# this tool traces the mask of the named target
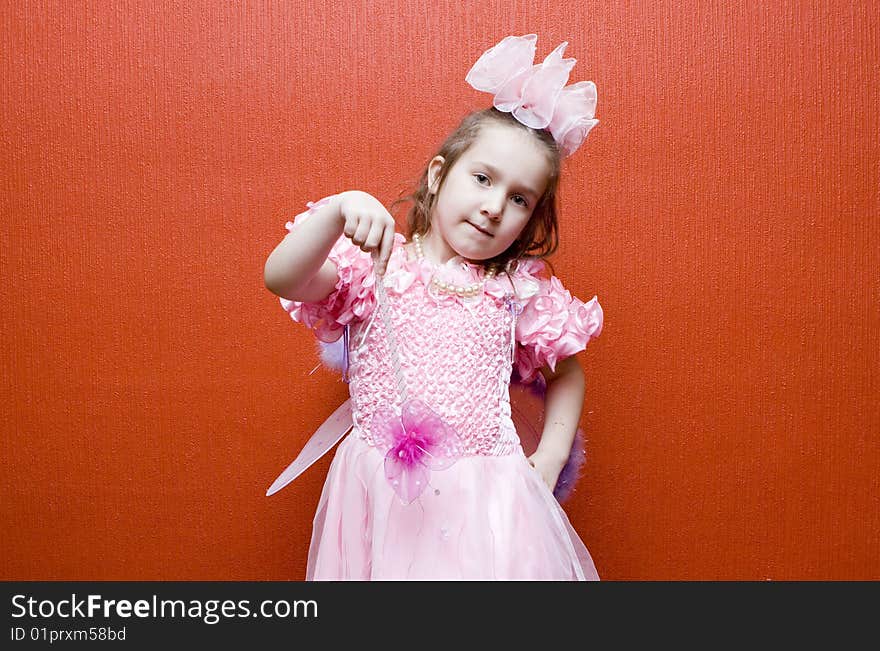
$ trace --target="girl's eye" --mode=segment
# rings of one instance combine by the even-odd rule
[[[528,202],[525,198],[520,195],[515,195],[514,199],[517,200],[518,205],[522,207],[528,207]],[[483,180],[487,181],[489,180],[487,176],[483,174],[479,173],[475,173],[474,176],[479,184],[484,184]]]

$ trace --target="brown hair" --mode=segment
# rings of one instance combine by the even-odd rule
[[[458,126],[445,140],[435,155],[443,156],[445,162],[437,180],[438,193],[428,193],[428,177],[426,164],[416,185],[415,191],[399,198],[392,203],[391,208],[402,202],[412,201],[407,220],[407,239],[411,239],[414,233],[425,235],[430,228],[430,215],[437,196],[449,171],[460,157],[472,146],[484,126],[493,123],[520,129],[528,132],[544,145],[550,167],[550,173],[545,191],[535,206],[531,217],[518,238],[503,253],[482,262],[486,269],[493,267],[499,272],[515,270],[518,260],[525,258],[546,258],[558,249],[558,222],[556,204],[556,197],[560,174],[562,157],[558,145],[547,130],[527,127],[510,114],[492,107],[470,113],[464,117]]]

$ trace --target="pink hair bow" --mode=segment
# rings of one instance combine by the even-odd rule
[[[596,85],[590,80],[566,86],[570,72],[576,62],[574,58],[562,59],[567,42],[563,42],[547,56],[541,64],[533,65],[537,34],[509,36],[482,54],[467,74],[466,80],[474,89],[495,94],[493,104],[499,111],[510,112],[520,123],[535,129],[548,129],[566,156],[573,154],[580,146],[590,131],[599,121],[594,118],[597,101]]]

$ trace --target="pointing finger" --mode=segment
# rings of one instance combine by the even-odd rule
[[[393,249],[393,246],[395,234],[394,224],[393,223],[384,230],[380,250],[380,262],[381,272],[383,276],[387,268],[387,264]]]

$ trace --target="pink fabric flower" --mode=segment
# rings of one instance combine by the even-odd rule
[[[505,302],[507,296],[510,295],[518,301],[527,301],[539,291],[539,275],[545,267],[545,263],[539,259],[525,258],[519,261],[516,271],[512,273],[513,283],[506,273],[499,274],[484,284],[484,293],[495,299],[496,304],[500,305]]]
[[[521,301],[526,300],[535,294],[538,290],[538,282],[524,275],[515,278],[513,282],[503,274],[487,281],[484,285],[484,293],[495,299],[496,303],[500,305],[505,301],[507,296],[511,296]]]
[[[429,481],[431,470],[443,470],[452,465],[462,453],[462,442],[457,432],[443,421],[433,410],[420,400],[414,399],[403,402],[400,417],[389,407],[384,405],[375,411],[371,424],[371,433],[378,448],[385,453],[384,469],[386,478],[403,503],[409,504],[421,495]]]
[[[405,293],[414,282],[418,281],[425,286],[429,284],[433,269],[431,265],[427,260],[408,259],[405,249],[401,247],[392,254],[392,257],[399,256],[393,269],[390,260],[388,265],[389,269],[384,277],[384,285],[389,292],[399,295]]]

